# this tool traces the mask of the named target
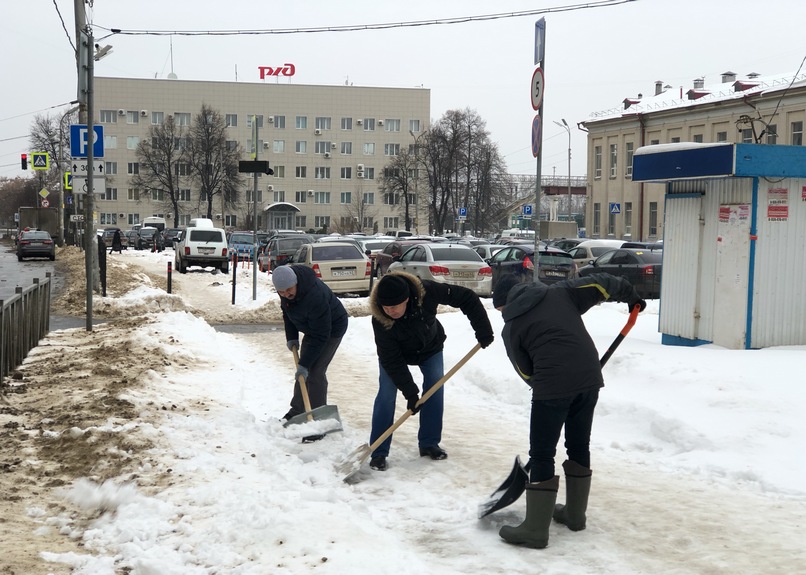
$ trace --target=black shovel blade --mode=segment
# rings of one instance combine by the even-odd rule
[[[487,500],[479,505],[478,512],[479,519],[496,511],[504,508],[512,504],[522,495],[529,480],[528,465],[524,466],[521,462],[519,456],[516,456],[512,469],[509,475],[497,490],[493,492]]]

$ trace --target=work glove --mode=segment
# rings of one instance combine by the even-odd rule
[[[643,311],[646,307],[646,301],[636,294],[635,294],[629,299],[628,304],[629,310],[631,313],[636,305],[641,306],[639,311]]]
[[[300,377],[304,378],[307,381],[309,373],[309,369],[301,365],[298,365],[295,374],[295,380],[299,380]]]
[[[413,415],[419,411],[420,407],[416,405],[419,400],[419,395],[415,395],[412,397],[407,399],[407,409],[411,411]]]
[[[494,335],[491,333],[487,334],[477,335],[477,340],[480,345],[482,349],[486,348],[491,345],[494,340]]]
[[[299,349],[299,340],[295,339],[287,341],[287,347],[291,352],[295,348]]]

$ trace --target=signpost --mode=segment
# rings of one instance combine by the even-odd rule
[[[70,138],[71,156],[74,158],[87,158],[89,145],[88,140],[88,126],[84,124],[72,124],[70,127]],[[92,154],[93,158],[104,158],[103,125],[93,125],[94,136],[92,146]]]

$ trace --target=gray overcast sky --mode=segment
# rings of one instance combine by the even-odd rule
[[[572,127],[572,175],[585,175],[586,136],[574,126],[594,112],[618,107],[626,96],[652,93],[656,79],[686,91],[698,76],[717,83],[722,72],[774,74],[793,74],[806,54],[803,28],[804,0],[637,0],[614,6],[547,13],[545,113],[543,175],[567,175],[568,134],[552,122],[565,118]],[[535,163],[530,146],[531,121],[530,84],[533,71],[534,24],[540,15],[456,24],[360,31],[253,36],[173,36],[173,70],[181,79],[236,81],[260,83],[258,67],[294,63],[296,74],[279,81],[300,84],[344,84],[431,88],[431,118],[437,120],[447,109],[472,108],[480,114],[512,173],[535,173]],[[96,0],[89,14],[97,37],[107,34],[103,27],[130,30],[228,30],[301,28],[434,20],[598,4],[555,0],[405,0],[305,0],[293,2],[242,0]],[[27,151],[27,135],[35,113],[62,114],[69,106],[48,109],[76,98],[76,75],[73,51],[56,10],[57,5],[71,38],[74,34],[73,0],[35,0],[28,2],[2,2],[0,25],[2,71],[5,82],[0,110],[0,176],[19,176],[19,153]],[[171,70],[169,36],[113,36],[99,42],[113,45],[113,52],[96,64],[96,76],[165,78]]]

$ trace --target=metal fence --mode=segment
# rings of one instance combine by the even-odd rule
[[[0,381],[20,365],[30,350],[34,348],[49,331],[50,318],[51,274],[47,272],[45,280],[35,278],[32,285],[26,288],[17,287],[15,295],[7,300],[0,300]]]

